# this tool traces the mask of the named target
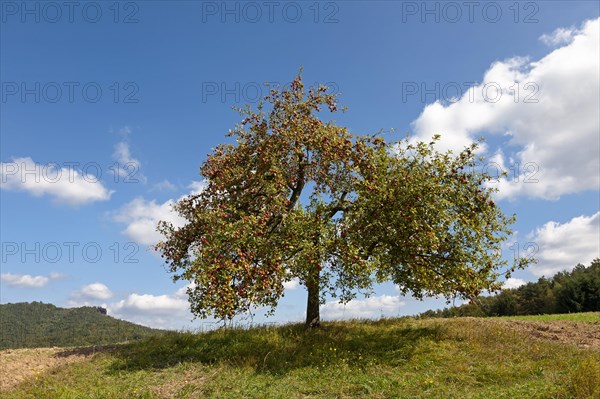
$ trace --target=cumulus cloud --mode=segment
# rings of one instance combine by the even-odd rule
[[[495,153],[511,175],[499,183],[499,198],[511,198],[523,196],[556,200],[562,195],[600,188],[598,173],[600,166],[598,148],[600,144],[600,96],[600,19],[586,21],[580,29],[559,31],[547,37],[549,41],[568,44],[555,49],[538,61],[520,57],[494,63],[484,75],[483,82],[469,89],[456,102],[446,105],[438,101],[425,107],[422,113],[413,123],[416,139],[429,141],[434,134],[442,134],[439,149],[459,151],[478,137],[487,134],[501,134],[507,138],[506,148],[515,149],[507,158],[503,153]]]
[[[113,297],[114,293],[104,284],[97,282],[83,286],[78,290],[72,292],[66,303],[68,307],[91,306],[96,306],[100,305],[103,307],[107,307],[106,303],[101,303],[101,301],[105,301]]]
[[[539,37],[539,40],[549,46],[556,46],[560,45],[569,44],[573,39],[575,35],[578,31],[573,27],[569,28],[559,28],[550,34],[544,34]]]
[[[396,316],[405,304],[399,296],[381,295],[383,296],[374,296],[360,300],[356,299],[352,300],[345,305],[335,301],[328,302],[321,307],[321,312],[322,318],[331,320],[336,319],[348,319],[371,318],[375,318],[383,316]]]
[[[26,274],[24,275],[20,274],[2,273],[0,277],[3,283],[8,286],[22,288],[38,288],[43,287],[53,280],[61,278],[63,275],[59,273],[51,273],[47,276],[40,275],[36,276]]]
[[[125,205],[114,214],[115,221],[128,225],[123,232],[127,237],[141,245],[151,246],[156,244],[163,238],[160,233],[156,230],[158,222],[162,220],[169,221],[179,228],[185,224],[185,220],[175,213],[172,208],[174,201],[170,200],[160,204],[153,200],[149,201],[142,198],[136,198]]]
[[[138,312],[151,313],[159,315],[168,315],[174,312],[186,310],[189,305],[187,301],[183,299],[168,295],[158,295],[158,296],[147,294],[141,294],[132,293],[124,300],[122,300],[111,306],[111,310],[116,313],[133,312]]]
[[[600,211],[590,216],[578,216],[563,224],[551,221],[538,228],[529,235],[531,241],[538,245],[539,251],[535,256],[539,263],[530,267],[530,271],[536,275],[549,277],[558,272],[566,269],[570,271],[577,263],[588,264],[595,258],[600,258]]]
[[[70,168],[65,168],[55,163],[45,164],[37,164],[29,157],[13,158],[11,162],[0,162],[0,172],[1,178],[0,185],[2,189],[27,192],[37,197],[47,195],[59,202],[75,205],[79,205],[99,201],[105,201],[109,199],[114,191],[110,191],[102,185],[97,176],[89,174],[85,174]]]
[[[112,291],[105,285],[99,282],[83,286],[77,293],[77,297],[78,296],[85,299],[89,299],[106,300],[112,297],[113,295]]]
[[[104,284],[98,282],[86,285],[71,293],[65,305],[69,307],[94,306],[101,306],[107,309],[108,315],[120,319],[156,328],[175,329],[190,327],[193,316],[190,310],[189,305],[187,290],[192,284],[185,285],[171,294],[154,295],[134,292],[123,295],[117,295]],[[209,322],[215,322],[211,318]]]
[[[158,203],[154,200],[146,200],[142,198],[136,198],[112,214],[116,221],[127,225],[123,233],[132,240],[140,244],[149,246],[154,245],[160,241],[163,237],[156,230],[158,222],[162,220],[171,222],[174,226],[179,227],[183,226],[186,221],[173,211],[172,207],[176,202],[170,199],[162,203]],[[202,191],[206,183],[194,181],[187,187],[191,190],[189,194],[196,194]]]
[[[518,278],[513,278],[511,277],[506,280],[503,284],[503,288],[506,289],[512,289],[517,288],[527,283],[523,280]]]
[[[189,324],[192,317],[189,307],[188,297],[186,292],[187,286],[179,289],[173,294],[158,295],[131,293],[124,299],[108,305],[108,313],[112,316],[148,326],[159,328],[178,328],[185,323]]]

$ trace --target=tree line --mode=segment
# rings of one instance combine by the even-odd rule
[[[551,278],[542,277],[536,282],[531,282],[516,288],[502,290],[499,294],[492,296],[482,296],[464,305],[436,310],[429,310],[419,315],[422,317],[509,316],[567,313],[600,311],[600,258],[596,258],[589,266],[579,264],[570,271],[563,271],[558,273]]]

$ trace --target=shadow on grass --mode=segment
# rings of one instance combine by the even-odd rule
[[[440,327],[420,327],[401,321],[382,320],[375,322],[324,323],[321,328],[313,330],[306,329],[303,325],[291,325],[275,328],[258,328],[249,330],[235,329],[224,329],[202,334],[186,333],[170,333],[118,347],[114,353],[115,359],[109,371],[116,372],[167,368],[186,362],[199,363],[204,365],[225,364],[235,367],[251,367],[257,372],[273,374],[283,374],[298,368],[334,365],[343,363],[353,367],[361,367],[374,364],[396,365],[409,361],[420,341],[438,341],[441,336]]]
[[[53,357],[59,358],[63,358],[73,356],[89,356],[97,354],[95,353],[114,351],[118,348],[118,345],[110,344],[112,345],[96,345],[90,346],[80,347],[69,349],[64,350],[56,353]]]

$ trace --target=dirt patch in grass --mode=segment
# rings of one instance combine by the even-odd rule
[[[503,322],[512,328],[529,336],[536,338],[557,341],[562,343],[571,344],[583,349],[591,349],[600,350],[600,322],[551,321],[546,321],[542,322],[534,321],[508,320]]]
[[[49,370],[67,364],[83,360],[92,355],[101,351],[110,350],[114,347],[112,346],[91,347],[70,349],[58,348],[41,348],[11,349],[0,351],[0,391],[4,391],[13,387],[22,381],[44,375]]]

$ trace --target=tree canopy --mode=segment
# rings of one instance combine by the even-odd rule
[[[470,298],[485,290],[499,289],[498,278],[526,265],[530,259],[518,259],[511,265],[501,257],[501,244],[512,232],[509,225],[514,222],[514,216],[506,217],[493,200],[491,182],[495,177],[477,170],[476,143],[457,154],[437,152],[434,147],[439,135],[431,142],[411,142],[408,137],[389,144],[381,135],[355,135],[331,121],[325,123],[321,117],[327,110],[333,114],[338,108],[335,95],[328,94],[325,86],[313,87],[306,92],[299,74],[288,88],[274,88],[254,110],[249,107],[238,109],[245,119],[227,134],[236,141],[217,146],[199,168],[207,187],[200,193],[183,198],[173,208],[188,222],[182,228],[160,221],[159,228],[165,239],[157,245],[176,280],[183,279],[192,282],[188,290],[192,313],[201,317],[231,318],[261,305],[273,310],[284,293],[284,283],[296,278],[308,289],[306,325],[319,325],[319,306],[328,294],[346,303],[360,293],[369,294],[375,282],[393,281],[402,292],[420,298],[437,295]]]

